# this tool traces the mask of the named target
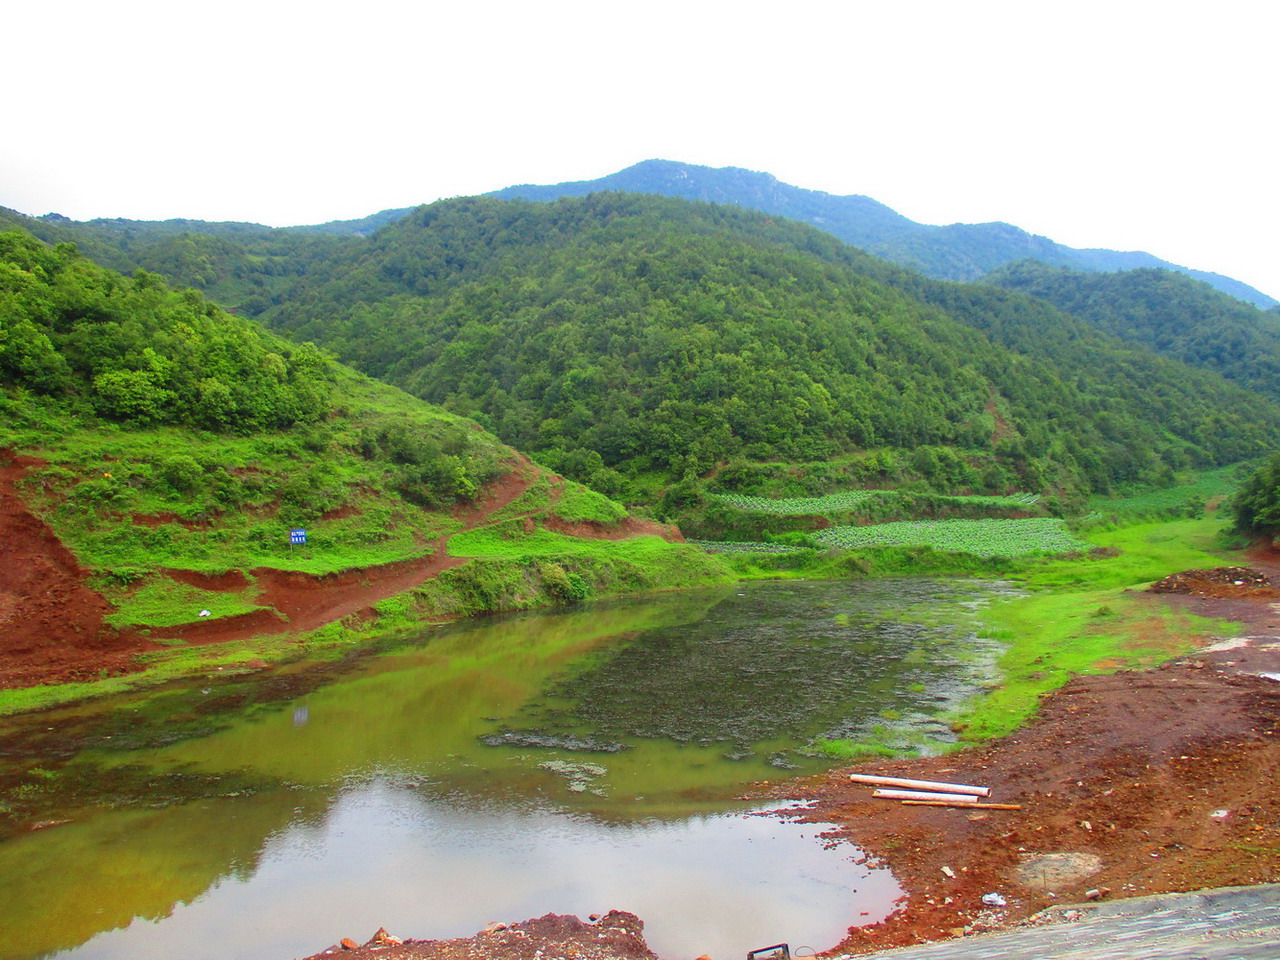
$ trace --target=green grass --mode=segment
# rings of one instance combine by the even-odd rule
[[[1003,519],[908,521],[862,526],[833,527],[812,534],[812,540],[829,547],[848,549],[877,545],[926,546],[937,550],[964,553],[988,557],[1018,557],[1066,553],[1088,549],[1089,545],[1077,539],[1066,529],[1064,521],[1052,518],[1031,518],[1027,519]]]
[[[566,481],[559,498],[552,510],[553,514],[568,523],[590,522],[607,526],[617,523],[626,517],[627,511],[622,505],[574,481]]]
[[[1121,496],[1094,497],[1089,500],[1087,510],[1104,516],[1115,515],[1121,517],[1149,514],[1160,514],[1203,506],[1205,502],[1231,495],[1241,484],[1241,463],[1211,470],[1196,472],[1185,475],[1175,485],[1159,488],[1146,488]]]
[[[712,553],[785,554],[799,552],[802,548],[785,544],[765,542],[730,541],[716,541],[691,539],[688,542]]]
[[[1073,675],[1149,667],[1192,650],[1205,636],[1233,633],[1233,625],[1173,610],[1157,596],[1141,592],[1141,588],[1178,570],[1218,566],[1238,559],[1216,547],[1221,524],[1209,517],[1139,525],[1090,535],[1091,542],[1118,555],[1038,562],[1025,569],[1026,597],[996,602],[982,613],[993,637],[1008,645],[999,665],[1004,681],[999,688],[982,696],[958,715],[965,741],[976,742],[1009,733],[1034,713],[1040,697],[1062,685]]]
[[[489,515],[489,522],[496,523],[511,519],[544,513],[550,508],[552,500],[552,487],[549,475],[545,473],[539,473],[524,492],[509,504]]]
[[[129,588],[107,585],[102,588],[103,595],[116,607],[116,611],[106,617],[108,623],[118,628],[130,626],[170,627],[200,619],[199,612],[207,609],[213,619],[265,609],[251,600],[255,589],[251,586],[240,592],[226,592],[207,590],[176,582],[162,575],[149,577],[141,586]]]

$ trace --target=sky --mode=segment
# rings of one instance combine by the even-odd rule
[[[7,93],[0,142],[0,204],[34,216],[54,211],[72,218],[243,220],[279,226],[341,219],[524,183],[593,179],[649,158],[758,170],[805,188],[871,197],[923,223],[1006,221],[1074,247],[1143,250],[1183,266],[1224,273],[1280,299],[1280,188],[1277,184],[1275,39],[1280,35],[1280,5],[1266,0],[1107,0],[900,0],[681,2],[348,2],[77,0],[41,4],[12,1],[5,11]]]

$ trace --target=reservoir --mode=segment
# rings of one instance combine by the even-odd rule
[[[729,958],[781,941],[822,951],[839,943],[848,927],[882,920],[902,893],[891,875],[850,845],[825,843],[818,825],[798,823],[762,804],[757,784],[823,771],[848,758],[850,740],[869,749],[938,749],[951,738],[945,716],[996,682],[997,643],[982,638],[974,610],[1010,587],[996,582],[906,580],[765,582],[434,626],[368,650],[335,650],[246,676],[207,675],[144,691],[0,721],[0,957],[241,959],[284,960],[317,952],[347,936],[361,943],[382,925],[399,937],[446,939],[552,912],[585,916],[619,908],[641,916],[650,946],[665,959]]]

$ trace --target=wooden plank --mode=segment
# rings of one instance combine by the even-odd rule
[[[919,780],[859,774],[852,774],[848,777],[855,782],[881,786],[921,790],[952,794],[965,794],[987,798],[991,793],[991,787],[960,784],[937,781]]]
[[[903,805],[920,805],[950,807],[973,809],[1021,810],[1023,806],[1019,804],[970,802],[957,798],[950,800],[913,800],[909,799],[901,801]]]
[[[877,789],[872,794],[873,798],[903,800],[920,800],[951,801],[971,805],[978,802],[978,798],[973,796],[934,792],[886,789]]]

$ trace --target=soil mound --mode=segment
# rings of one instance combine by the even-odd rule
[[[1280,596],[1280,592],[1273,587],[1267,575],[1251,567],[1228,566],[1202,570],[1189,570],[1174,574],[1148,587],[1149,592],[1171,594],[1187,594],[1195,596],[1228,598],[1242,596]]]
[[[494,924],[474,937],[452,940],[399,940],[380,929],[369,941],[360,946],[348,938],[306,960],[320,960],[337,955],[354,958],[375,956],[381,960],[475,960],[480,957],[490,960],[539,960],[543,957],[594,960],[656,960],[656,956],[648,947],[643,937],[643,923],[633,914],[615,910],[587,923],[575,916],[550,914],[515,924]]]

